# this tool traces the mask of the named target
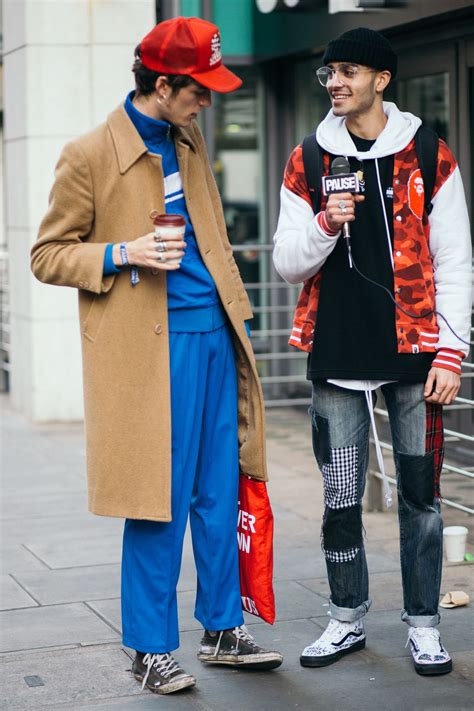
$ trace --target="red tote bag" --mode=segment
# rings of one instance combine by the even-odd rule
[[[237,533],[239,552],[239,562],[242,605],[244,611],[260,617],[265,621],[273,624],[275,617],[275,607],[273,587],[273,515],[265,482],[255,480],[245,475],[241,474],[239,478],[239,504]]]

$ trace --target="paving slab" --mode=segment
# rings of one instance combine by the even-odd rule
[[[42,516],[56,516],[58,511],[65,513],[70,513],[84,510],[87,506],[87,498],[83,486],[82,491],[72,494],[60,492],[45,493],[31,498],[26,497],[24,493],[20,494],[9,494],[3,499],[2,510],[0,518],[8,524],[9,521],[20,517],[27,518],[41,513]]]
[[[37,600],[43,605],[50,605],[81,601],[87,601],[112,597],[118,597],[120,593],[120,565],[91,566],[70,568],[31,573],[20,573],[15,577],[21,585]]]
[[[117,634],[82,603],[59,605],[1,612],[0,619],[1,636],[0,641],[0,652],[7,652],[19,650],[71,644],[89,644],[117,639]]]
[[[112,598],[100,600],[95,600],[87,602],[87,606],[94,612],[96,613],[99,618],[103,620],[121,636],[121,602],[119,597]]]
[[[18,473],[14,481],[13,480],[2,483],[2,491],[4,495],[2,503],[2,508],[7,500],[9,505],[13,498],[18,495],[19,486],[24,487],[28,490],[28,494],[34,499],[38,496],[43,496],[46,494],[63,493],[66,486],[69,493],[82,494],[84,489],[84,479],[82,473],[69,471],[66,473],[63,465],[55,466],[46,463],[40,468],[32,467]],[[6,466],[3,461],[1,466]]]
[[[108,517],[96,516],[88,512],[86,507],[78,511],[65,514],[59,510],[55,516],[42,516],[40,508],[33,516],[26,518],[21,517],[9,520],[8,523],[0,523],[2,545],[12,545],[21,540],[32,539],[36,542],[52,542],[60,536],[62,541],[82,537],[87,538],[96,536],[100,537],[114,533],[121,539],[123,528],[123,519]]]
[[[40,655],[33,657],[27,655],[10,660],[2,659],[2,694],[5,709],[27,709],[50,708],[60,704],[87,703],[103,698],[137,695],[141,693],[140,687],[129,672],[130,661],[119,645],[102,645],[98,647],[79,648],[57,651],[45,651]],[[24,677],[38,676],[42,686],[29,687]]]
[[[117,564],[121,562],[121,537],[114,534],[97,537],[85,537],[79,536],[68,539],[61,539],[61,535],[56,535],[52,541],[42,543],[28,538],[23,545],[51,569],[78,567],[94,565]]]
[[[21,543],[17,543],[10,545],[4,545],[0,545],[0,570],[2,574],[15,574],[22,571],[28,571],[43,570],[47,569],[46,564],[38,559],[36,556]]]
[[[32,607],[37,606],[38,603],[18,584],[18,582],[9,575],[0,575],[0,610],[7,610],[19,608]]]

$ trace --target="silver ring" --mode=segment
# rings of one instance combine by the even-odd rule
[[[345,210],[346,206],[346,202],[344,200],[340,200],[338,203],[338,205],[341,210]]]
[[[439,395],[441,394],[441,391],[436,391],[435,389],[434,394]]]
[[[165,262],[167,259],[165,254],[161,252],[157,255],[157,259],[162,262]]]
[[[166,242],[162,241],[158,242],[157,243],[155,246],[156,251],[160,252],[164,252],[167,251],[167,246]]]
[[[347,210],[344,206],[344,208],[341,208],[341,214],[343,215],[347,214]]]

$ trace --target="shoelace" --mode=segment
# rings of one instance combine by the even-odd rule
[[[234,628],[233,632],[237,638],[242,640],[249,644],[253,647],[257,647],[258,646],[255,642],[254,638],[250,634],[247,629],[245,625]]]
[[[239,627],[235,627],[232,631],[236,638],[244,641],[256,649],[257,645],[253,638],[248,631],[245,625]],[[223,635],[226,630],[220,631],[218,640],[214,654],[214,657],[217,657],[219,651],[222,638]],[[238,642],[237,644],[237,652],[238,650]]]
[[[441,648],[439,633],[434,627],[410,627],[406,647],[413,637],[420,648],[422,647],[423,651],[431,655],[440,654]]]
[[[160,654],[153,654],[147,653],[143,658],[143,663],[147,665],[147,670],[142,683],[142,691],[144,688],[152,668],[155,668],[163,677],[168,678],[173,673],[180,670],[179,666],[172,656],[168,653]]]
[[[332,641],[332,636],[340,632],[346,631],[346,627],[347,623],[343,623],[340,621],[332,618],[329,622],[328,626],[321,636],[317,641],[320,642]]]

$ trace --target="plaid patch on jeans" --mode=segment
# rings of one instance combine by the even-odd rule
[[[329,508],[340,509],[357,505],[357,479],[358,449],[356,444],[346,447],[331,449],[331,463],[322,465],[324,496],[325,503]]]
[[[440,498],[440,479],[444,456],[444,438],[442,406],[431,403],[426,403],[426,442],[425,449],[426,453],[434,451],[435,483],[435,490],[434,495]]]
[[[351,562],[356,556],[359,551],[359,548],[351,548],[347,550],[343,551],[327,551],[323,548],[324,555],[328,561],[335,563]]]

